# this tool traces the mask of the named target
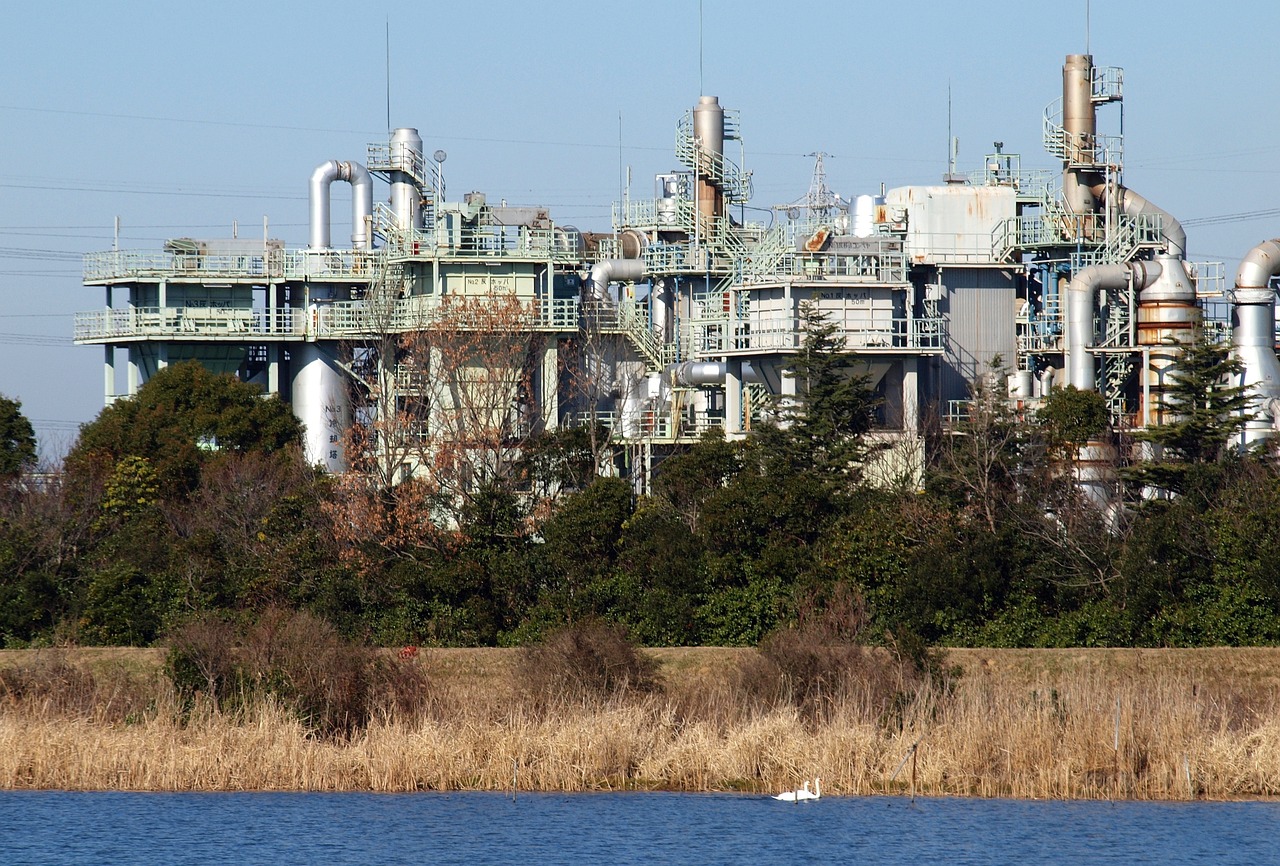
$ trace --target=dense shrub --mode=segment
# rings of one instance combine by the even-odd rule
[[[88,717],[107,722],[120,722],[137,720],[154,706],[156,695],[155,684],[121,667],[111,665],[97,672],[69,662],[63,651],[40,651],[31,661],[22,664],[0,668],[0,700],[12,707],[45,715]]]
[[[382,713],[414,714],[423,707],[428,696],[427,679],[422,667],[411,659],[395,659],[344,640],[330,624],[306,612],[270,609],[246,629],[207,615],[187,623],[171,635],[167,671],[182,697],[189,702],[203,694],[222,710],[232,710],[268,695],[289,707],[310,730],[329,738],[349,737]]]
[[[812,593],[801,602],[797,625],[773,631],[760,642],[757,653],[744,656],[737,673],[737,686],[743,698],[763,709],[791,705],[809,722],[827,721],[853,704],[862,710],[882,718],[941,671],[940,658],[928,652],[921,641],[891,639],[889,647],[871,647],[864,644],[867,615],[861,594],[847,584],[836,584],[827,593]]]
[[[543,641],[522,648],[517,665],[517,674],[520,688],[537,706],[550,707],[562,702],[578,703],[638,695],[652,691],[658,686],[655,661],[641,652],[628,638],[621,627],[596,620],[590,620],[553,630]]]

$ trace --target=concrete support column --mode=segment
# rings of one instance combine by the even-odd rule
[[[554,430],[558,428],[558,415],[559,411],[558,398],[559,375],[558,346],[555,339],[549,339],[542,352],[539,374],[539,409],[545,430]]]
[[[727,369],[725,381],[725,434],[727,438],[737,437],[743,433],[742,412],[743,407],[742,398],[742,360],[730,360],[727,364]]]
[[[136,394],[140,386],[141,382],[139,351],[137,347],[131,345],[128,349],[127,376],[127,396],[132,396]]]
[[[267,345],[267,384],[268,394],[280,396],[282,346],[278,343],[272,343]]]
[[[902,415],[904,432],[915,434],[919,432],[920,426],[919,412],[920,398],[918,379],[919,371],[919,357],[912,356],[902,359]]]
[[[108,343],[104,348],[104,405],[111,405],[116,397],[115,347]]]

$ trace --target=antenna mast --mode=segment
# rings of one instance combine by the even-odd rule
[[[703,36],[703,0],[699,0],[699,95],[705,94],[704,81],[704,59]]]
[[[390,79],[390,45],[389,22],[389,14],[386,20],[386,45],[385,49],[386,57],[386,121],[388,136],[391,132],[391,102]]]

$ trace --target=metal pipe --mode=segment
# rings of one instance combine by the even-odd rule
[[[586,284],[587,300],[603,301],[608,299],[608,287],[611,281],[635,281],[643,278],[647,273],[643,259],[606,259],[595,263],[591,268]]]
[[[1280,274],[1280,238],[1259,243],[1242,260],[1237,272],[1232,299],[1232,349],[1244,367],[1240,384],[1248,390],[1252,413],[1243,432],[1243,442],[1246,446],[1258,441],[1275,437],[1280,419],[1280,364],[1275,353],[1275,292],[1270,286],[1272,278]]]
[[[689,361],[673,366],[672,375],[675,384],[688,387],[696,387],[710,385],[722,385],[725,381],[728,369],[726,361]]]
[[[672,329],[671,325],[673,314],[675,293],[673,289],[674,279],[669,277],[656,280],[651,288],[650,301],[651,322],[655,331],[665,340],[670,339]]]
[[[310,248],[315,249],[328,249],[331,245],[330,216],[330,186],[336,179],[350,183],[352,190],[352,249],[363,250],[370,248],[368,222],[372,214],[372,182],[368,171],[363,165],[353,162],[330,160],[316,167],[310,178],[309,202],[310,206]]]
[[[1068,383],[1080,390],[1095,390],[1095,358],[1086,350],[1094,341],[1094,312],[1098,291],[1123,288],[1131,279],[1136,289],[1142,289],[1151,284],[1161,273],[1161,266],[1155,262],[1134,261],[1124,264],[1111,264],[1093,265],[1082,270],[1072,279],[1067,292],[1067,339],[1066,362]]]
[[[1186,243],[1186,233],[1180,223],[1173,215],[1127,187],[1115,186],[1118,210],[1132,217],[1159,216],[1169,255],[1185,259]],[[1092,194],[1104,202],[1111,196],[1106,183],[1095,185],[1092,189]]]
[[[669,366],[666,371],[674,385],[685,387],[701,387],[719,385],[724,385],[729,371],[728,363],[724,361],[689,361]],[[765,380],[757,368],[749,361],[742,361],[740,380],[744,382],[764,384]]]

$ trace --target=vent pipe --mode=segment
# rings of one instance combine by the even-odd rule
[[[1094,265],[1081,270],[1070,282],[1067,295],[1067,344],[1066,359],[1068,383],[1080,390],[1095,390],[1095,360],[1087,350],[1095,341],[1094,318],[1098,294],[1102,290],[1122,290],[1131,279],[1136,289],[1142,289],[1152,284],[1161,272],[1161,265],[1155,262],[1134,261],[1124,264],[1108,264]]]
[[[1272,239],[1257,245],[1244,258],[1238,268],[1232,298],[1232,348],[1244,367],[1241,384],[1247,389],[1253,414],[1247,422],[1243,432],[1243,443],[1247,446],[1259,441],[1275,437],[1280,423],[1280,365],[1275,352],[1275,292],[1270,286],[1272,278],[1280,274],[1280,239]]]
[[[310,248],[315,249],[327,249],[331,247],[330,217],[330,185],[337,180],[348,182],[352,188],[352,249],[365,250],[370,249],[369,224],[373,209],[372,202],[372,185],[369,173],[363,165],[353,162],[330,160],[316,167],[311,176],[309,193],[310,209]]]

